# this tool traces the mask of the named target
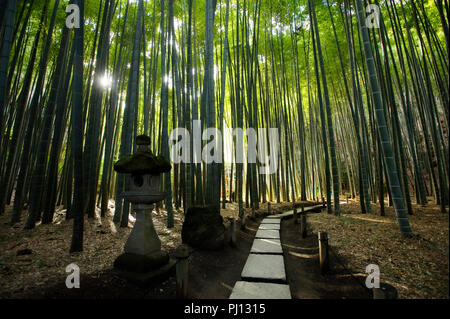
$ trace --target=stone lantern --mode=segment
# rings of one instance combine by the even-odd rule
[[[169,258],[168,253],[161,250],[161,243],[153,225],[152,214],[154,203],[161,201],[168,195],[160,190],[161,173],[171,172],[171,165],[163,156],[155,156],[150,150],[150,137],[143,135],[136,137],[137,149],[134,154],[126,156],[120,159],[115,163],[114,168],[117,173],[130,174],[130,185],[129,189],[121,194],[123,198],[131,203],[133,208],[136,213],[136,221],[124,248],[124,253],[117,258],[114,263],[114,267],[122,272],[124,276],[133,281],[140,284],[144,284],[168,274],[173,267],[175,262]]]

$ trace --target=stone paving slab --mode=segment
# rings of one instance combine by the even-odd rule
[[[267,216],[266,218],[273,219],[282,219],[284,217],[288,216],[293,215],[293,210],[289,210],[291,211],[286,211],[286,212],[274,215]]]
[[[266,219],[274,220],[281,219],[292,216],[294,211],[292,210],[290,210],[283,213],[274,215],[267,216]],[[318,205],[314,206],[309,206],[304,208],[304,212],[306,212],[318,209],[324,207],[321,205]],[[297,208],[297,213],[301,214],[301,208]]]
[[[258,229],[263,230],[280,230],[280,224],[261,224]]]
[[[230,299],[292,299],[290,291],[289,286],[284,284],[264,283],[238,281],[235,285],[229,298]]]
[[[261,224],[280,224],[280,221],[282,221],[278,218],[274,219],[276,218],[266,218],[262,220]]]
[[[275,215],[276,216],[279,218],[287,217],[288,216],[293,215],[293,210],[289,211],[286,212],[281,214]]]
[[[272,239],[280,239],[280,232],[277,230],[269,230],[259,229],[256,234],[255,237],[255,238]]]
[[[253,243],[253,245],[250,252],[253,253],[257,253],[276,254],[282,254],[283,252],[280,240],[276,239],[255,239]]]
[[[250,254],[245,265],[243,270],[241,274],[242,279],[245,280],[247,279],[255,281],[260,280],[260,281],[265,280],[286,282],[286,277],[285,270],[284,259],[282,255],[274,255],[254,254]]]

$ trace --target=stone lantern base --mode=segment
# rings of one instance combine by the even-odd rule
[[[163,266],[169,262],[169,257],[167,253],[163,251],[150,255],[141,255],[130,253],[124,253],[117,258],[114,263],[114,267],[120,270],[130,271],[142,273],[151,271],[159,268]]]
[[[161,243],[155,230],[152,219],[152,211],[153,205],[149,204],[133,204],[132,206],[136,213],[136,219],[135,224],[125,246],[125,252],[116,259],[113,266],[118,270],[123,277],[139,285],[145,285],[165,279],[174,273],[175,260],[170,258],[167,252],[161,250]]]
[[[140,286],[145,286],[154,283],[160,282],[165,280],[171,276],[175,276],[175,268],[176,260],[169,257],[167,263],[163,264],[161,267],[149,270],[143,271],[136,271],[139,267],[129,265],[132,258],[125,253],[117,258],[114,263],[114,267],[118,270],[120,275],[131,282]],[[141,268],[145,269],[146,267],[147,261],[143,260],[143,261],[137,263],[144,266]]]

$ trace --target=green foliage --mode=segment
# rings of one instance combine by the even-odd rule
[[[325,179],[327,142],[335,135],[335,146],[333,162],[334,190],[367,197],[361,200],[369,205],[377,196],[377,190],[389,190],[383,152],[379,148],[376,112],[386,112],[387,125],[383,138],[394,145],[393,157],[398,161],[402,187],[421,194],[422,199],[431,194],[446,208],[448,197],[440,192],[448,188],[448,161],[437,160],[448,156],[448,97],[448,44],[435,0],[379,1],[385,30],[370,30],[365,38],[370,42],[375,61],[370,70],[378,78],[381,94],[380,101],[374,101],[365,58],[368,50],[358,26],[354,2],[347,0],[323,0],[313,0],[317,22],[315,38],[320,39],[323,63],[315,65],[307,0],[232,0],[229,5],[228,46],[224,46],[226,0],[217,0],[213,26],[206,22],[207,1],[194,0],[190,28],[192,52],[188,48],[189,0],[172,1],[161,8],[161,1],[114,0],[85,2],[84,42],[78,44],[71,30],[66,55],[67,62],[59,84],[55,77],[65,24],[67,0],[61,1],[56,17],[46,66],[41,70],[38,62],[45,53],[46,35],[50,27],[51,12],[40,22],[45,4],[52,9],[56,0],[42,1],[35,0],[27,20],[29,1],[18,1],[10,58],[2,57],[3,80],[8,79],[8,100],[2,105],[0,152],[1,156],[0,183],[5,189],[2,203],[11,199],[19,173],[24,193],[17,197],[27,198],[31,188],[26,183],[37,167],[41,169],[43,190],[57,192],[53,198],[69,208],[72,203],[73,155],[71,151],[74,122],[70,115],[74,108],[82,118],[76,123],[78,146],[84,148],[83,171],[88,177],[89,216],[93,216],[98,187],[101,180],[102,213],[106,211],[110,194],[120,195],[126,186],[125,180],[115,174],[112,163],[122,156],[115,166],[121,172],[168,172],[163,187],[172,190],[175,205],[184,205],[186,193],[195,194],[195,204],[204,204],[204,196],[229,197],[243,205],[257,207],[261,200],[291,200],[306,192],[308,197],[320,197],[329,192]],[[250,128],[275,127],[280,129],[279,171],[270,177],[256,174],[259,165],[227,163],[220,173],[214,165],[170,165],[168,137],[172,128],[185,126],[191,133],[194,116],[205,126]],[[150,136],[152,151],[132,156],[135,137],[143,133]],[[68,115],[56,117],[52,109],[47,110],[50,97],[55,97]],[[327,117],[320,117],[318,88],[326,83],[327,89],[321,91],[325,98]],[[40,148],[38,141],[54,130],[56,120],[62,127],[57,139],[43,142]],[[68,60],[75,48],[84,53],[75,70]],[[227,141],[225,153],[234,155],[236,141]],[[104,16],[106,3],[112,5],[110,27]],[[57,167],[58,175],[49,180],[48,167]],[[103,73],[111,78],[111,84],[100,86]],[[53,149],[54,144],[60,156],[47,156],[47,148]],[[226,68],[222,71],[224,47],[228,47]],[[191,181],[191,189],[186,191],[185,181]],[[330,13],[333,18],[336,34],[332,31]],[[120,220],[122,203],[116,205]],[[79,95],[75,106],[72,99],[75,93]],[[173,19],[173,40],[169,26]],[[169,11],[169,4],[173,5],[173,17]],[[152,154],[164,154],[166,160]],[[17,202],[18,211],[24,206]],[[205,91],[210,93],[206,102]]]

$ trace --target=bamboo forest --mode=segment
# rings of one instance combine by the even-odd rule
[[[449,44],[449,0],[0,0],[0,299],[61,298],[233,299],[449,299]],[[180,313],[216,315],[190,302]],[[242,308],[227,308],[229,316],[243,314]],[[266,309],[254,306],[250,312],[262,316]]]

